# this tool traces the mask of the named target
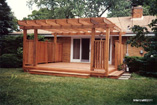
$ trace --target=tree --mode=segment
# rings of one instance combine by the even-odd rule
[[[102,17],[104,13],[108,10],[110,10],[109,11],[114,9],[114,11],[117,5],[118,7],[118,4],[121,8],[121,3],[126,2],[126,0],[30,0],[27,2],[29,7],[31,8],[32,5],[35,4],[41,9],[43,8],[47,8],[47,11],[53,16],[50,18],[65,18],[82,17]],[[40,11],[39,9],[38,13]]]
[[[27,20],[40,19],[50,19],[54,18],[53,14],[50,12],[52,11],[47,8],[41,8],[41,9],[37,11],[38,10],[33,10],[31,15],[28,15],[28,17],[24,17],[23,20]]]
[[[106,16],[111,17],[117,17],[130,16],[131,14],[131,1],[129,0],[122,0],[124,1],[119,1],[121,2],[117,3],[115,7],[110,9],[108,15]]]
[[[56,0],[58,1],[50,0],[38,0],[40,1],[33,0],[29,0],[28,2],[28,6],[31,8],[32,5],[35,4],[40,8],[38,12],[37,10],[35,15],[35,13],[31,13],[33,14],[28,16],[28,17],[32,17],[30,19],[33,17],[35,17],[38,15],[36,14],[41,14],[40,17],[40,18],[44,19],[45,18],[49,18],[47,19],[52,18],[52,19],[59,18],[57,19],[66,18],[74,18],[74,16],[78,16],[80,17],[82,16],[82,12],[80,11],[82,11],[84,6],[81,5],[82,0]],[[43,13],[42,14],[43,10],[47,13],[51,14],[49,16],[45,16],[43,17],[41,16]],[[51,18],[50,16],[51,15]]]
[[[145,75],[151,75],[149,76],[156,75],[157,69],[157,67],[155,66],[157,63],[157,18],[153,20],[152,21],[152,22],[147,25],[151,28],[151,32],[150,33],[146,27],[143,27],[136,25],[132,27],[132,30],[136,35],[132,37],[128,40],[128,44],[131,44],[131,46],[139,47],[143,47],[145,51],[146,51],[148,52],[144,55],[144,59],[141,62],[141,73]],[[157,0],[133,0],[133,3],[137,5],[139,4],[143,5],[141,4],[147,4],[149,8],[149,12],[152,16],[153,15],[157,16]],[[148,36],[147,34],[151,33],[152,31],[154,35],[155,36]]]
[[[17,20],[16,18],[11,11],[10,7],[7,5],[6,0],[0,0],[0,36],[8,34],[8,33],[14,31],[12,30],[17,30],[17,22],[16,24]]]
[[[143,9],[143,15],[146,16],[144,15],[149,15],[150,13],[149,14],[149,9],[151,5],[147,5],[149,4],[147,2],[143,2],[139,0],[136,0],[140,3],[136,3],[135,0],[123,0],[119,1],[118,3],[116,3],[114,7],[109,10],[108,17],[118,17],[131,16],[132,12],[131,14],[132,10],[131,12],[133,6],[135,6],[142,5]]]
[[[136,36],[129,38],[131,39],[127,42],[130,44],[131,44],[131,46],[139,47],[143,47],[145,51],[150,52],[155,52],[157,55],[157,19],[153,20],[152,21],[152,22],[147,25],[151,28],[151,32],[155,33],[154,34],[154,36],[150,37],[152,36],[149,36],[145,35],[150,33],[146,27],[143,27],[136,25],[132,27],[132,31],[137,34],[136,35]],[[140,4],[145,4],[149,5],[149,13],[153,15],[157,16],[157,1],[155,0],[133,0],[133,3],[137,5]]]

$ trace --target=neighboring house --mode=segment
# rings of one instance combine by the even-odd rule
[[[37,34],[45,35],[45,37],[50,39],[52,43],[48,42],[42,43],[44,42],[38,42],[36,38],[34,41],[29,41],[26,39],[24,39],[24,60],[23,68],[31,73],[40,74],[48,74],[66,76],[70,75],[81,76],[88,76],[92,75],[97,76],[114,76],[113,70],[115,72],[117,70],[117,66],[123,62],[123,58],[125,55],[134,56],[143,56],[143,52],[145,53],[142,48],[134,48],[129,45],[126,45],[126,40],[131,36],[136,35],[131,32],[130,28],[134,25],[146,26],[152,19],[156,18],[152,16],[143,16],[143,11],[142,7],[134,7],[133,10],[133,17],[119,17],[104,19],[106,18],[95,18],[73,19],[48,20],[24,21],[19,21],[19,24],[24,31],[24,38],[26,38],[26,33],[35,33],[35,38]],[[50,62],[64,62],[62,63],[49,63]],[[119,72],[116,76],[118,76],[123,72]],[[13,34],[19,34],[18,32]],[[41,63],[47,63],[45,64],[39,64]],[[77,29],[77,24],[79,26]],[[36,32],[38,28],[38,33]],[[34,29],[33,31],[30,29]],[[44,30],[39,29],[45,29]],[[51,51],[48,50],[51,49]],[[52,70],[51,71],[46,70]],[[108,63],[107,61],[108,58]]]
[[[132,17],[119,17],[107,18],[121,28],[122,30],[126,32],[126,34],[122,36],[124,47],[124,54],[128,56],[144,56],[145,52],[146,53],[143,49],[144,48],[139,47],[139,48],[129,46],[131,45],[126,45],[126,40],[130,38],[131,36],[135,36],[136,34],[133,33],[130,28],[134,26],[134,25],[138,25],[143,27],[147,27],[149,31],[151,31],[149,27],[148,26],[149,22],[150,24],[152,20],[156,18],[155,16],[143,16],[143,9],[140,5],[139,7],[134,7],[132,10]],[[154,35],[153,33],[149,33],[151,34],[147,34],[150,36]]]

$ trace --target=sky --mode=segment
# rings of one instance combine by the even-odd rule
[[[34,6],[32,9],[29,9],[27,5],[26,6],[27,3],[25,2],[29,0],[6,0],[6,1],[10,7],[12,11],[13,13],[14,11],[14,14],[18,20],[22,20],[24,18],[22,17],[27,17],[27,15],[31,14],[33,10],[38,10],[38,8]]]

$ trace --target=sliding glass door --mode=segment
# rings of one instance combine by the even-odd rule
[[[72,52],[71,57],[71,61],[74,62],[89,62],[90,54],[90,39],[88,38],[73,38],[72,40],[72,44],[71,51],[72,49],[71,54]]]

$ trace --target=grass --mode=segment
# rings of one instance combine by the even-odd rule
[[[8,69],[0,68],[0,105],[157,105],[157,79],[153,78],[143,77],[136,74],[133,74],[133,75],[132,79],[128,80],[118,80],[103,78],[88,78],[88,79],[69,77],[60,77],[40,75],[34,75],[23,72],[21,68],[13,69]],[[149,102],[133,102],[133,99],[153,99],[153,101]]]

